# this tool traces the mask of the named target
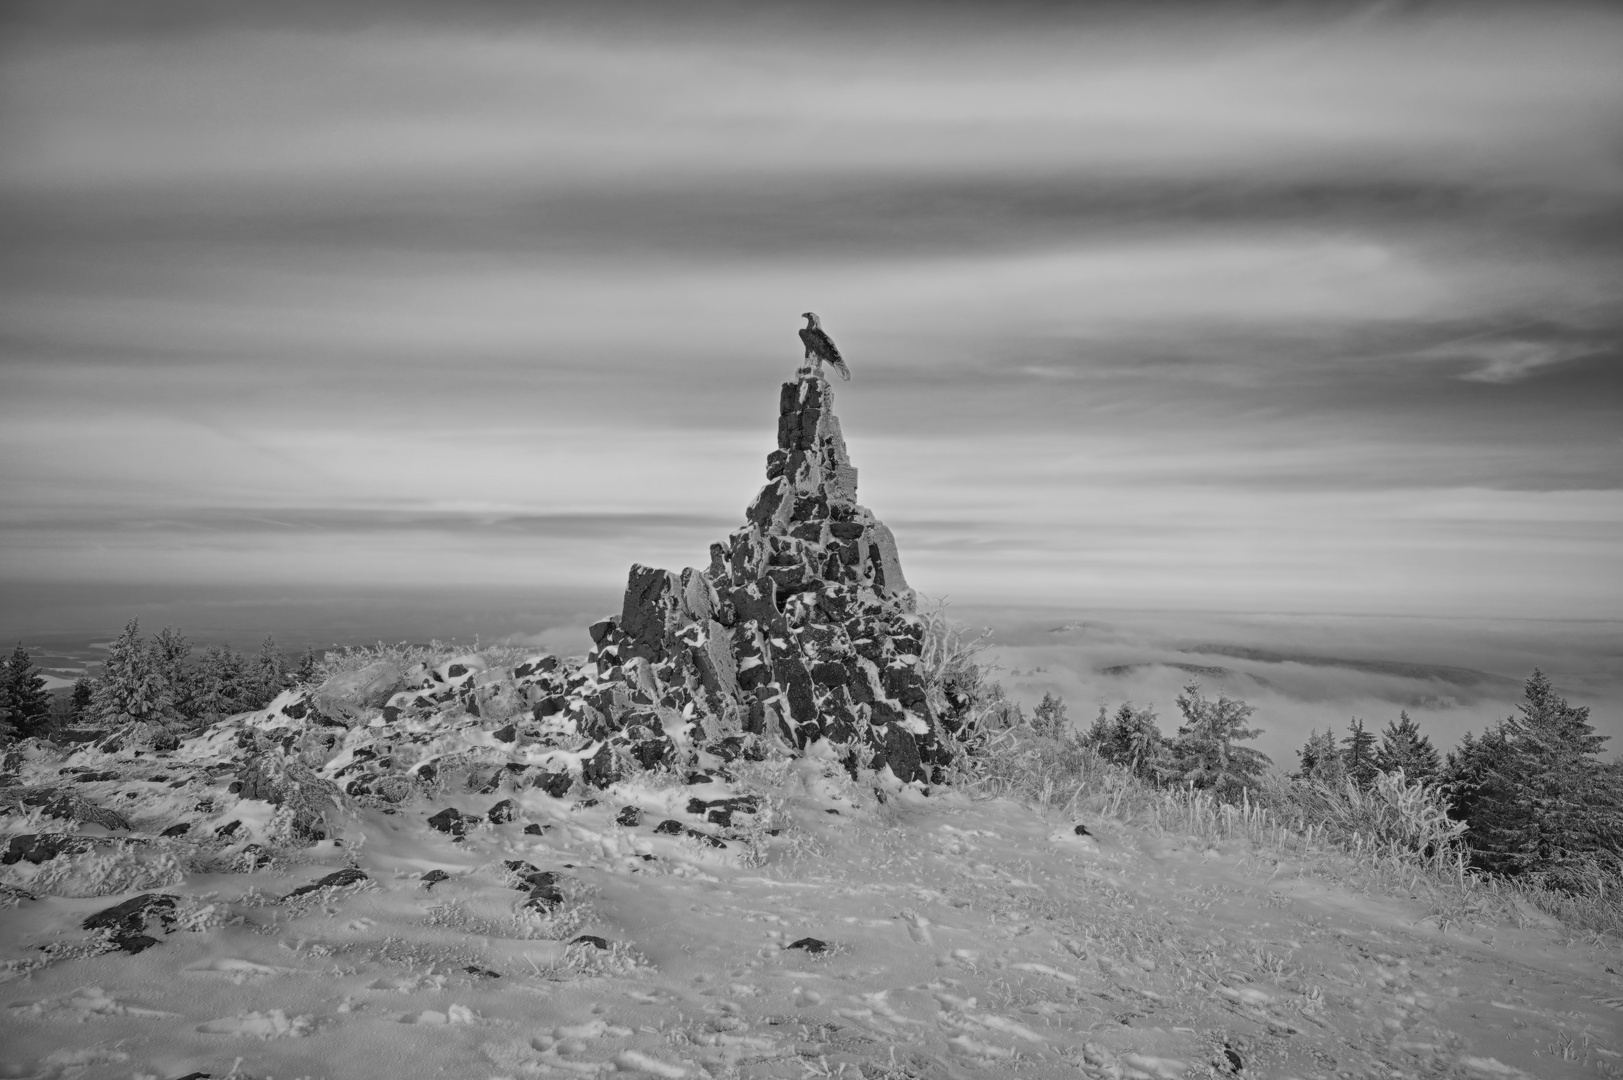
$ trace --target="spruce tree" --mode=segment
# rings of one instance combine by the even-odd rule
[[[1311,731],[1307,741],[1298,753],[1300,768],[1296,775],[1299,779],[1319,782],[1339,788],[1347,776],[1332,728],[1320,734],[1316,729]]]
[[[1152,776],[1154,767],[1161,759],[1166,747],[1166,741],[1160,730],[1156,714],[1151,708],[1135,709],[1130,701],[1122,704],[1113,717],[1102,704],[1097,716],[1084,741],[1095,749],[1104,760],[1127,768],[1137,775],[1147,778]]]
[[[154,668],[168,687],[174,712],[184,724],[194,725],[197,717],[195,699],[195,677],[187,662],[193,648],[185,636],[173,628],[165,627],[153,640],[151,647]]]
[[[1378,770],[1383,773],[1401,769],[1407,779],[1429,781],[1437,776],[1441,768],[1440,757],[1427,736],[1421,733],[1416,722],[1402,709],[1396,722],[1390,721],[1381,736],[1381,745],[1377,751],[1375,760]]]
[[[207,725],[251,708],[247,703],[253,691],[246,684],[246,665],[244,657],[227,646],[211,646],[201,655],[194,677],[194,705],[199,725]]]
[[[1064,700],[1046,691],[1041,701],[1034,710],[1030,722],[1031,727],[1036,735],[1053,738],[1062,738],[1068,729],[1067,711]]]
[[[255,659],[248,680],[251,691],[246,707],[252,709],[263,709],[288,686],[286,659],[276,644],[273,636],[268,636],[263,642],[259,653]]]
[[[149,648],[140,636],[138,620],[132,620],[110,647],[102,676],[97,685],[92,700],[92,711],[97,722],[115,727],[142,721],[164,729],[177,719],[167,683],[159,671]]]
[[[1558,888],[1569,884],[1568,876],[1595,862],[1615,868],[1623,862],[1623,790],[1618,769],[1596,760],[1607,737],[1596,735],[1588,721],[1588,707],[1573,707],[1555,691],[1541,671],[1536,670],[1524,686],[1524,697],[1515,714],[1480,738],[1465,737],[1458,750],[1449,754],[1445,776],[1454,800],[1454,814],[1468,823],[1467,839],[1477,866],[1507,876],[1543,872]]]
[[[51,696],[45,688],[45,681],[24,645],[19,640],[13,652],[0,671],[0,680],[9,714],[7,721],[20,739],[43,734],[50,718]]]
[[[75,680],[70,696],[69,719],[71,723],[84,723],[90,718],[95,683],[87,676],[82,676]]]
[[[1342,740],[1342,761],[1346,775],[1361,787],[1365,787],[1374,782],[1379,773],[1375,758],[1376,738],[1374,734],[1366,730],[1361,719],[1354,716],[1349,725],[1350,736]]]
[[[1235,797],[1261,775],[1271,761],[1267,756],[1252,748],[1235,744],[1261,735],[1261,730],[1244,726],[1255,708],[1243,701],[1220,695],[1216,702],[1200,696],[1198,684],[1190,684],[1176,700],[1185,720],[1172,744],[1168,762],[1156,769],[1163,779],[1212,791],[1222,798]]]
[[[316,655],[312,646],[307,646],[292,677],[294,685],[308,685],[315,682],[318,672]]]

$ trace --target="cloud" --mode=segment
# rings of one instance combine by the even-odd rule
[[[1504,341],[1479,344],[1451,357],[1470,360],[1481,365],[1459,376],[1465,380],[1498,384],[1508,384],[1530,377],[1541,369],[1581,357],[1594,351],[1581,346],[1525,341]]]
[[[1216,605],[1605,613],[1618,607],[1619,474],[1618,163],[1612,152],[1623,20],[1599,7],[1461,8],[1302,15],[1219,5],[1174,10],[858,8],[813,18],[793,8],[609,14],[590,8],[166,5],[142,14],[96,5],[12,9],[0,77],[0,561],[7,580],[557,582],[575,574],[612,587],[628,562],[701,563],[760,483],[778,382],[794,369],[799,311],[821,311],[858,376],[838,402],[868,504],[898,530],[909,572],[936,591]]]

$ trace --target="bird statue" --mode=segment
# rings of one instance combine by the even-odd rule
[[[812,370],[820,373],[821,363],[828,362],[840,375],[842,380],[849,381],[851,376],[838,348],[829,336],[822,328],[819,316],[811,312],[806,312],[801,316],[808,320],[808,326],[799,330],[799,335],[805,346],[805,358],[813,361]]]

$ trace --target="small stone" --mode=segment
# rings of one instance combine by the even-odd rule
[[[822,940],[811,937],[806,937],[793,942],[786,947],[790,949],[803,949],[811,954],[820,954],[828,950],[828,944]]]
[[[463,968],[464,971],[477,977],[486,978],[501,978],[500,973],[484,968],[473,965],[470,965]]]
[[[607,951],[610,947],[609,942],[605,939],[599,936],[583,934],[574,939],[570,944],[587,944],[599,950]]]
[[[488,813],[488,820],[493,824],[504,824],[512,822],[516,816],[517,808],[515,802],[511,799],[503,799],[491,807]]]
[[[636,827],[640,825],[644,812],[636,806],[625,806],[619,812],[615,820],[621,825],[628,827]]]
[[[533,910],[546,911],[562,903],[564,898],[560,891],[552,884],[539,883],[531,891],[523,906]]]
[[[1087,829],[1085,825],[1077,824],[1074,829],[1074,834],[1078,836],[1092,836],[1091,832]]]
[[[178,899],[172,894],[148,894],[137,896],[87,917],[81,924],[83,929],[104,931],[108,936],[108,940],[114,947],[132,955],[160,943],[144,932],[149,920],[156,918],[166,933],[175,921],[174,910]]]
[[[523,833],[527,835],[532,835],[539,836],[543,834],[544,826],[537,823],[529,823],[524,826]]]
[[[369,876],[359,869],[345,868],[325,876],[317,881],[300,887],[289,893],[285,899],[290,899],[326,888],[339,888],[367,880]]]
[[[567,796],[573,785],[574,781],[573,776],[567,771],[538,773],[532,782],[535,787],[539,788],[552,797],[561,799]]]
[[[224,839],[233,836],[241,826],[241,820],[233,820],[220,827],[215,830],[214,835],[218,838]]]
[[[460,811],[453,807],[448,807],[427,819],[427,824],[434,829],[459,838],[465,834],[467,827],[467,820]]]
[[[655,827],[654,832],[658,834],[681,835],[685,828],[682,822],[672,819],[666,819]]]
[[[509,724],[492,732],[493,738],[500,742],[507,743],[511,743],[515,742],[517,733],[515,725]]]
[[[191,829],[191,824],[186,822],[182,822],[168,827],[161,832],[159,836],[166,837],[171,837],[186,835]]]
[[[450,875],[442,869],[435,868],[425,873],[420,879],[425,888],[431,889],[433,885],[441,881],[449,879]]]

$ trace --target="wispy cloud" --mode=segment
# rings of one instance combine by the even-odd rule
[[[868,503],[899,529],[910,571],[935,590],[1298,607],[1615,610],[1619,544],[1623,171],[1613,150],[1623,19],[1606,7],[1369,9],[1314,15],[1221,5],[1145,10],[853,8],[812,18],[792,7],[699,12],[405,5],[191,6],[14,8],[0,51],[0,575],[9,580],[299,580],[619,580],[625,561],[698,562],[760,483],[778,381],[794,368],[798,312],[820,310],[857,370],[839,402]]]

